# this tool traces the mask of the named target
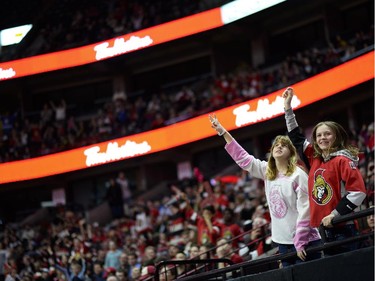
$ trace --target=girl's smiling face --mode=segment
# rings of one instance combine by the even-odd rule
[[[336,138],[334,131],[329,127],[327,125],[323,124],[316,129],[316,140],[315,140],[319,147],[322,151],[324,153],[329,153],[331,147],[332,149],[334,142]]]

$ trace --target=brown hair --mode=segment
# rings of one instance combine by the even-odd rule
[[[354,157],[358,156],[359,150],[359,149],[349,144],[349,138],[347,133],[341,125],[333,121],[324,121],[319,123],[313,128],[312,137],[312,144],[314,151],[314,157],[319,157],[322,155],[322,151],[319,147],[316,141],[316,132],[319,127],[323,125],[325,125],[330,128],[333,132],[335,136],[335,139],[329,152],[330,153],[345,149],[349,151]]]

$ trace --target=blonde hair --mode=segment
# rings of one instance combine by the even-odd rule
[[[277,171],[275,158],[273,157],[272,152],[275,146],[280,143],[283,145],[287,146],[290,151],[290,156],[288,160],[288,166],[286,176],[289,176],[293,174],[296,169],[298,156],[296,149],[289,137],[284,135],[280,135],[275,138],[271,147],[268,159],[268,163],[266,171],[266,178],[269,180],[275,180],[277,176]]]
[[[314,157],[318,157],[322,156],[322,151],[319,147],[316,141],[316,132],[319,127],[323,125],[325,125],[331,129],[335,136],[335,139],[329,152],[330,153],[345,149],[349,151],[352,156],[356,157],[359,153],[359,149],[349,144],[349,138],[347,133],[341,125],[333,121],[324,121],[319,123],[313,128],[312,137],[312,144],[314,151]]]

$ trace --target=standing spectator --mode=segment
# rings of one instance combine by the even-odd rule
[[[241,235],[243,232],[243,230],[235,220],[236,217],[233,210],[230,208],[226,208],[224,211],[224,222],[221,229],[221,237],[225,238],[229,241],[236,237]],[[238,244],[240,238],[237,238],[232,241],[232,245],[236,250],[239,246],[239,242]]]
[[[109,248],[106,254],[104,268],[112,267],[116,269],[116,270],[120,269],[121,265],[120,264],[120,257],[122,253],[122,251],[121,250],[117,248],[117,245],[115,241],[109,241]]]
[[[221,230],[221,224],[216,220],[215,215],[215,209],[213,205],[207,205],[203,207],[203,208],[201,217],[196,212],[191,216],[191,220],[195,222],[197,227],[197,243],[200,245],[211,244],[215,245],[217,240],[220,236]]]
[[[361,205],[366,196],[365,184],[358,168],[358,149],[350,145],[347,132],[338,123],[331,121],[320,122],[313,128],[312,137],[312,143],[308,142],[305,136],[301,133],[293,112],[291,104],[294,93],[293,88],[288,87],[283,93],[286,123],[289,135],[293,143],[301,155],[299,156],[307,162],[309,169],[308,191],[310,202],[311,219],[310,223],[312,227],[318,227],[321,223],[326,229],[327,241],[333,241],[342,240],[352,236],[358,234],[357,226],[353,222],[342,225],[332,226],[332,219],[335,217],[352,213],[357,207]],[[344,251],[356,249],[358,242],[343,246],[339,249],[327,251],[327,254],[332,254]],[[346,195],[342,195],[344,190]]]
[[[117,184],[119,184],[121,188],[122,192],[122,196],[124,207],[124,211],[126,215],[130,215],[130,205],[132,201],[132,193],[130,187],[129,182],[124,172],[122,170],[118,175],[116,179]]]
[[[264,180],[265,191],[271,214],[272,240],[279,245],[279,253],[297,252],[298,258],[293,258],[282,262],[284,267],[307,260],[319,258],[320,254],[312,254],[311,257],[306,255],[306,248],[315,245],[320,244],[320,238],[318,230],[309,226],[310,213],[309,212],[309,202],[307,192],[307,173],[297,166],[297,151],[287,136],[277,136],[273,142],[269,155],[268,161],[262,161],[247,153],[224,127],[220,124],[215,115],[210,115],[209,118],[213,128],[216,130],[219,136],[223,136],[226,142],[225,149],[237,164],[243,169],[249,172],[254,177]]]
[[[50,104],[53,109],[55,113],[55,122],[59,124],[61,124],[65,121],[66,117],[66,103],[64,99],[61,99],[58,104],[56,104],[52,101],[50,101]]]
[[[40,124],[41,128],[43,128],[47,126],[52,124],[52,121],[54,117],[53,115],[53,111],[50,106],[50,104],[46,103],[45,103],[42,110],[41,109],[40,116]]]
[[[120,218],[123,216],[123,212],[122,193],[121,186],[118,184],[114,178],[112,178],[108,181],[107,185],[108,185],[106,194],[106,198],[110,207],[112,213],[112,217],[115,219]]]

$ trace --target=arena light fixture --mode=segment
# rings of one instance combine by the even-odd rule
[[[167,42],[220,27],[285,1],[287,0],[236,0],[220,7],[182,18],[148,28],[89,45],[61,51],[0,63],[0,81],[26,76],[93,63],[114,57],[119,56]]]
[[[26,24],[28,25],[24,25],[10,28],[6,29],[0,31],[0,46],[7,46],[17,44],[21,42],[22,40],[32,28],[32,24]]]

